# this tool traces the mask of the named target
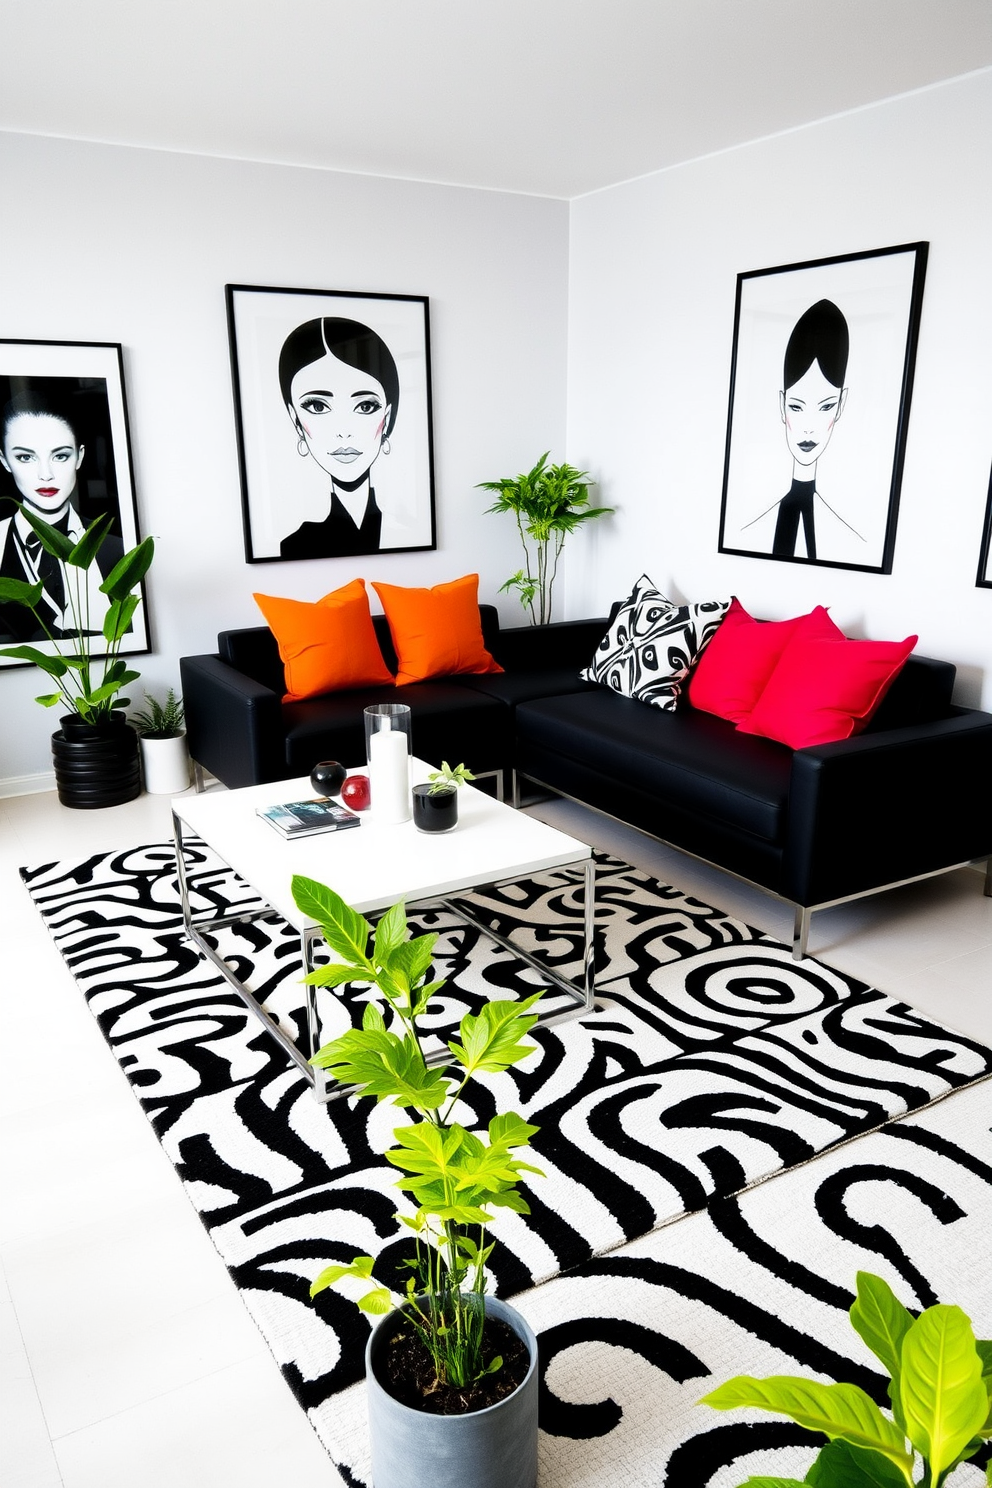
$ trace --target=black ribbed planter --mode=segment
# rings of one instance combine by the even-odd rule
[[[136,731],[127,723],[123,711],[112,715],[109,721],[99,724],[88,724],[75,715],[66,715],[60,721],[61,729],[52,735],[52,752],[59,799],[64,806],[79,809],[93,809],[117,805],[136,798],[141,789],[138,741]]]

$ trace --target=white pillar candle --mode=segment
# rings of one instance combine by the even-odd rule
[[[371,735],[369,746],[369,768],[372,817],[378,823],[399,823],[411,819],[411,800],[407,736],[403,730],[392,730],[389,715],[383,715],[381,728]]]

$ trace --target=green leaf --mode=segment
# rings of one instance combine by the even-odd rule
[[[0,655],[11,658],[30,662],[46,673],[55,677],[62,677],[68,670],[68,665],[62,658],[47,654],[30,645],[19,646],[0,649]]]
[[[45,707],[52,707],[63,699],[63,695],[59,692],[48,694],[36,696],[35,701]]]
[[[125,599],[144,577],[154,556],[154,540],[149,536],[133,549],[123,555],[100,587],[101,591],[106,594],[113,600],[121,601]]]
[[[488,1129],[489,1138],[492,1143],[501,1143],[509,1148],[527,1145],[540,1128],[527,1122],[515,1112],[505,1112],[497,1115],[491,1119]]]
[[[390,956],[389,967],[394,974],[401,976],[405,979],[407,989],[415,988],[430,966],[437,938],[437,932],[431,932],[409,940],[397,947]],[[434,984],[435,989],[445,985],[442,981]],[[379,944],[377,939],[376,948],[378,953]]]
[[[905,1480],[902,1472],[887,1458],[876,1452],[857,1447],[839,1438],[824,1446],[806,1474],[805,1482],[815,1488],[904,1488]]]
[[[308,917],[320,925],[329,946],[350,963],[368,968],[368,980],[375,980],[375,969],[366,954],[371,928],[369,922],[357,912],[351,909],[337,893],[327,886],[301,875],[293,875],[291,885],[293,896],[298,908]]]
[[[361,1311],[375,1315],[384,1315],[394,1310],[394,1305],[390,1291],[385,1288],[377,1288],[360,1299],[357,1304]]]
[[[331,963],[316,968],[301,979],[304,984],[317,986],[334,987],[354,982],[368,981],[368,975],[365,969]]]
[[[871,1273],[859,1271],[857,1275],[857,1297],[850,1310],[851,1322],[859,1335],[895,1380],[899,1375],[902,1343],[914,1320],[907,1308],[898,1300],[885,1280]]]
[[[37,535],[45,551],[55,556],[64,563],[67,564],[76,544],[63,533],[35,514],[27,507],[22,505],[19,510]]]
[[[0,578],[0,602],[7,603],[11,602],[20,604],[30,609],[34,609],[40,600],[44,587],[43,583],[29,584],[24,581],[11,578]],[[6,652],[1,654],[11,654]]]
[[[354,1257],[350,1265],[331,1265],[320,1272],[311,1285],[310,1290],[311,1298],[346,1276],[367,1279],[371,1277],[375,1259],[367,1256]]]
[[[374,958],[384,964],[388,964],[390,956],[406,941],[408,932],[404,901],[400,900],[384,913],[375,928],[374,945]]]
[[[105,681],[88,695],[88,700],[96,705],[114,696],[121,688],[137,678],[139,674],[132,672],[126,672],[123,677],[110,681]]]
[[[804,1484],[801,1480],[776,1476],[763,1476],[751,1476],[742,1483],[738,1488],[804,1488]]]
[[[992,1341],[980,1340],[976,1340],[976,1348],[982,1363],[982,1376],[987,1378],[992,1377]]]
[[[415,1043],[410,1039],[376,1029],[353,1029],[322,1047],[310,1060],[311,1064],[328,1070],[332,1078],[341,1083],[358,1085],[362,1095],[373,1095],[379,1100],[392,1099],[396,1105],[411,1107],[423,1111],[437,1109],[447,1097],[448,1081],[442,1069],[426,1067]]]
[[[880,1452],[898,1467],[907,1484],[912,1484],[912,1456],[906,1450],[903,1436],[894,1423],[884,1416],[871,1398],[858,1387],[846,1383],[827,1385],[798,1377],[774,1376],[762,1379],[739,1375],[703,1398],[702,1402],[719,1409],[755,1407],[787,1415],[807,1429],[822,1432],[832,1439],[842,1437],[853,1445]]]
[[[385,1022],[379,1007],[373,1003],[367,1003],[363,1013],[363,1030],[385,1032]]]
[[[430,1122],[424,1122],[397,1129],[393,1134],[400,1146],[386,1151],[385,1158],[411,1175],[420,1175],[431,1181],[441,1182],[454,1175],[455,1159],[467,1134],[464,1128],[455,1123],[445,1129]]]
[[[970,1321],[959,1307],[939,1304],[926,1309],[908,1331],[903,1342],[900,1396],[906,1431],[913,1445],[927,1458],[934,1481],[949,1467],[982,1427],[989,1413],[989,1399]]]
[[[491,1073],[501,1072],[530,1054],[535,1046],[522,1044],[521,1040],[537,1021],[537,1015],[527,1015],[542,994],[538,993],[520,1002],[502,1001],[485,1003],[479,1015],[465,1014],[460,1023],[461,1043],[449,1042],[448,1048],[470,1076],[480,1071]]]
[[[140,601],[138,596],[132,595],[120,600],[113,600],[110,605],[104,618],[102,629],[105,639],[112,645],[126,634],[131,624],[135,612]]]
[[[87,528],[80,539],[74,545],[64,561],[68,565],[85,570],[91,566],[111,526],[111,516],[105,513],[93,521]]]

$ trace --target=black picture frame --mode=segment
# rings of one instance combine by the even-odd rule
[[[436,529],[430,348],[429,303],[425,296],[227,284],[225,288],[230,343],[246,562],[260,563],[436,549]],[[300,375],[324,363],[312,389]],[[329,420],[346,409],[349,421],[339,428]],[[354,332],[342,322],[358,323]]]
[[[915,242],[738,274],[719,536],[720,553],[883,574],[891,573],[929,244]],[[818,471],[820,456],[830,463],[826,479]]]
[[[981,544],[979,565],[976,581],[976,587],[984,587],[992,589],[992,473],[990,477]]]
[[[118,558],[141,541],[135,494],[131,442],[125,390],[123,350],[121,343],[11,339],[0,339],[0,408],[3,412],[3,458],[0,462],[0,575],[34,583],[39,576],[27,547],[28,528],[16,511],[34,489],[43,503],[31,503],[46,520],[57,520],[56,503],[63,512],[68,493],[70,534],[79,533],[99,516],[109,512],[112,523],[93,570],[89,594],[91,629],[99,631],[108,601],[97,588]],[[56,654],[59,647],[34,627],[30,610],[10,604],[0,606],[0,645],[30,644],[45,654]],[[120,654],[143,655],[151,651],[145,587],[141,584],[141,603],[119,648]],[[66,444],[56,447],[44,428],[53,421],[70,426]],[[31,662],[0,656],[0,669],[30,666]],[[42,421],[33,428],[11,423],[8,415]],[[68,592],[64,568],[59,565],[63,599]],[[74,632],[63,628],[61,649]],[[51,470],[42,467],[49,454],[55,459]],[[107,654],[94,647],[89,654],[96,657]]]

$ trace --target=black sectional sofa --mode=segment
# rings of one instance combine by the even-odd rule
[[[501,674],[443,678],[401,688],[379,687],[284,704],[282,667],[274,638],[266,626],[221,633],[216,654],[182,658],[181,672],[190,750],[195,763],[231,787],[305,775],[319,758],[336,758],[352,766],[364,758],[363,707],[372,702],[402,699],[413,708],[413,751],[432,763],[464,761],[478,775],[513,773],[514,789],[525,779],[613,816],[767,890],[796,908],[794,954],[804,955],[811,910],[992,855],[992,715],[952,704],[953,665],[911,656],[865,733],[848,740],[794,751],[773,741],[737,732],[731,723],[693,709],[685,698],[672,714],[580,681],[577,670],[589,661],[608,623],[606,618],[502,630],[494,607],[480,605],[485,643],[506,670]],[[387,665],[396,666],[386,620],[377,615],[375,628]]]

